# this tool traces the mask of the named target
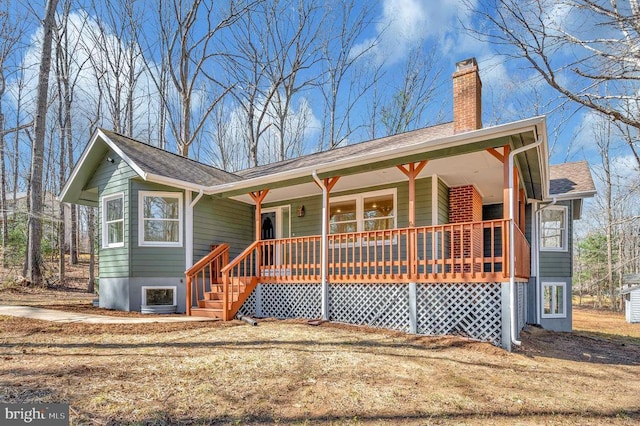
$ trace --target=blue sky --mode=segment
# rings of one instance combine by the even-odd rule
[[[389,92],[388,97],[399,83],[394,77],[404,65],[412,47],[419,45],[425,50],[434,49],[437,67],[443,71],[436,82],[438,97],[427,110],[422,125],[452,120],[451,91],[451,78],[456,62],[471,57],[476,57],[480,66],[483,85],[483,119],[485,126],[512,121],[540,114],[547,114],[552,163],[588,159],[592,165],[598,165],[599,159],[592,143],[593,137],[592,126],[595,121],[593,114],[572,104],[567,104],[554,92],[541,82],[539,77],[523,61],[509,60],[499,54],[495,46],[477,39],[464,30],[463,26],[477,28],[482,24],[468,8],[477,6],[476,1],[452,0],[431,1],[427,0],[382,0],[374,4],[374,20],[359,39],[354,51],[368,46],[374,39],[378,43],[364,58],[365,64],[381,65],[385,75],[378,90]],[[294,110],[308,114],[307,150],[315,149],[322,111],[319,93],[305,90],[294,101]],[[39,33],[32,14],[24,12],[32,24],[25,33],[25,48],[18,59],[27,65],[27,97],[34,92]],[[89,117],[82,115],[91,109],[90,103],[96,98],[94,84],[88,76],[79,80],[81,89],[76,99],[78,103],[77,127],[76,136],[87,139],[86,129]],[[88,13],[89,20],[82,25],[95,25],[97,21],[88,9],[77,8],[74,15],[77,22]],[[622,171],[628,169],[628,153],[620,148],[617,160]],[[349,141],[355,142],[367,139],[367,131],[361,129],[349,137]],[[153,90],[151,82],[143,78],[138,88],[140,95]],[[364,98],[358,107],[359,114],[366,116],[371,98]],[[153,106],[142,103],[140,115],[154,115]],[[145,20],[140,29],[151,34],[155,31],[150,20]],[[15,77],[9,75],[8,88],[11,93],[16,94]],[[155,1],[137,3],[153,10]],[[5,103],[4,110],[11,114],[11,103],[9,98]],[[233,116],[233,107],[226,110],[230,121]],[[109,128],[108,120],[101,124]],[[114,44],[118,37],[112,34]],[[558,16],[564,12],[558,9]]]

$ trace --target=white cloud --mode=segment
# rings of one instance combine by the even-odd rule
[[[466,21],[470,12],[461,0],[443,0],[439,1],[419,0],[383,0],[380,20],[376,27],[376,36],[362,42],[354,48],[354,53],[363,51],[377,41],[376,45],[371,49],[370,53],[379,64],[393,65],[403,59],[412,47],[423,42],[429,38],[436,39],[443,39],[447,33],[458,33],[458,19]]]

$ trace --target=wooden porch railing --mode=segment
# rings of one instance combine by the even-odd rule
[[[249,246],[239,255],[229,263],[224,266],[221,271],[223,291],[224,291],[223,302],[223,320],[226,321],[231,319],[230,305],[239,299],[244,290],[243,287],[247,285],[242,280],[248,277],[255,277],[258,275],[254,266],[261,263],[261,245],[262,241],[256,241]]]
[[[214,286],[221,284],[221,271],[223,267],[229,263],[229,244],[221,244],[214,248],[210,253],[195,264],[185,272],[186,278],[186,314],[191,316],[191,309],[193,305],[194,294],[196,301],[202,299],[207,291],[212,291]]]
[[[354,233],[334,234],[328,236],[328,278],[331,283],[350,282],[412,282],[486,282],[503,281],[509,277],[508,228],[509,220],[496,220]],[[321,267],[320,262],[321,236],[311,236],[259,241],[250,247],[242,261],[244,269],[253,271],[261,282],[283,283],[316,282],[320,280]],[[529,245],[521,231],[516,227],[515,241],[516,277],[526,280],[529,276]],[[259,258],[259,268],[253,268]]]
[[[333,283],[399,282],[500,282],[508,279],[510,270],[508,246],[509,236],[509,220],[496,220],[354,233],[334,234],[328,236],[328,280]],[[187,284],[187,314],[191,313],[194,296],[196,300],[203,299],[207,291],[223,292],[223,319],[229,321],[233,308],[240,304],[257,283],[294,283],[319,282],[321,278],[321,236],[310,236],[256,241],[229,263],[229,245],[220,245],[186,272]],[[516,225],[514,234],[515,276],[520,280],[528,280],[530,271],[530,248],[522,231]]]
[[[518,226],[514,226],[515,230],[514,241],[514,246],[516,263],[515,276],[519,278],[529,278],[531,265],[530,257],[531,255],[530,248],[525,236],[522,231]]]

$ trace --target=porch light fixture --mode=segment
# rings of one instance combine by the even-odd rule
[[[112,163],[114,163],[114,159],[111,157],[107,157],[107,162]]]
[[[304,217],[305,215],[305,207],[304,205],[300,205],[297,209],[297,216],[300,217]]]

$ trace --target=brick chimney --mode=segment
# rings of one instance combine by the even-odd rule
[[[481,106],[481,90],[482,84],[479,75],[478,66],[475,57],[458,62],[456,65],[456,70],[453,75],[454,133],[460,133],[482,128],[481,115],[482,111]]]

